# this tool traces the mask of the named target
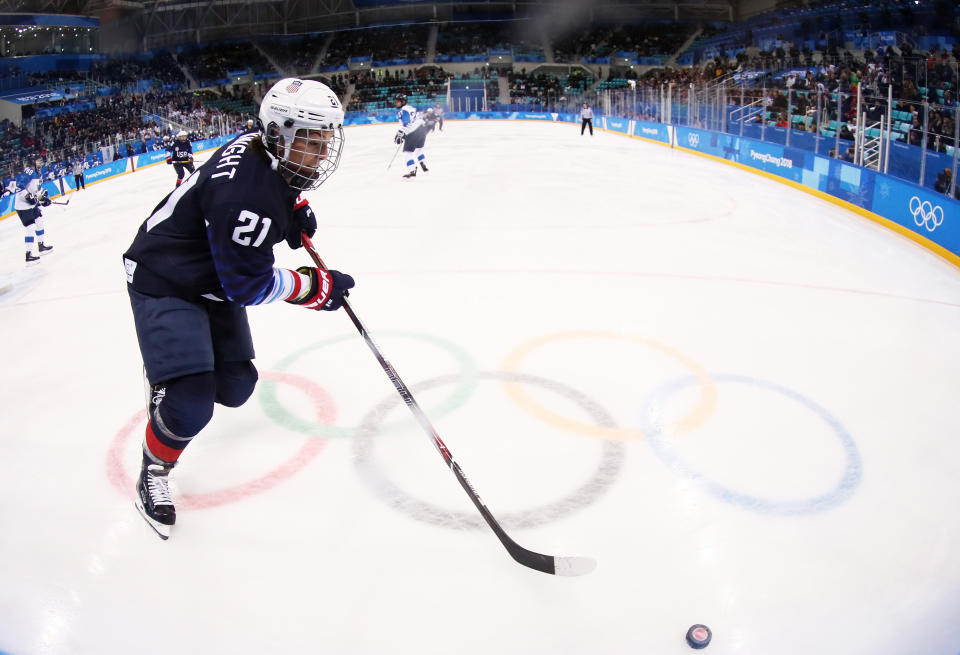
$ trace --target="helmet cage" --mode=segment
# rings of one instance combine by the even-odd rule
[[[268,149],[277,159],[277,169],[292,188],[304,191],[316,189],[337,169],[344,141],[342,127],[328,128],[296,128],[293,118],[286,118],[283,127],[272,121],[264,128],[263,137]],[[311,166],[308,162],[316,157],[316,163]]]

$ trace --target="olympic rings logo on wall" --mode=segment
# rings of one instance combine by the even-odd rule
[[[918,196],[911,196],[909,203],[909,209],[914,219],[916,225],[925,227],[927,231],[932,232],[943,223],[944,217],[944,211],[940,205],[934,205],[929,201],[925,200],[921,201]]]
[[[691,147],[697,148],[699,144],[700,138],[699,133],[690,132],[688,135],[688,142]]]
[[[673,471],[695,482],[703,491],[721,501],[758,513],[788,515],[820,512],[840,504],[851,496],[861,480],[861,461],[854,441],[840,423],[817,403],[784,386],[743,376],[711,373],[687,355],[669,345],[644,337],[601,331],[572,331],[545,335],[523,343],[507,355],[499,371],[480,371],[466,350],[434,336],[406,333],[383,333],[390,336],[415,340],[438,348],[450,355],[460,371],[409,385],[413,392],[449,387],[451,392],[424,409],[429,416],[440,417],[464,406],[479,384],[498,381],[516,406],[541,421],[566,432],[599,439],[601,447],[585,483],[558,495],[556,500],[501,516],[504,527],[531,527],[554,521],[590,506],[603,496],[623,472],[628,443],[645,441],[656,458]],[[717,383],[754,387],[784,396],[821,419],[841,443],[846,462],[841,478],[831,490],[802,500],[764,500],[713,482],[705,472],[692,470],[679,456],[672,439],[705,425],[718,404]],[[485,524],[477,513],[451,511],[416,498],[387,476],[377,463],[375,446],[378,435],[410,423],[384,421],[388,413],[403,403],[395,393],[376,404],[355,426],[336,425],[335,401],[328,392],[304,376],[287,371],[308,353],[356,338],[353,334],[308,344],[282,359],[272,371],[262,372],[257,397],[266,418],[303,437],[291,456],[268,472],[248,482],[208,493],[178,495],[178,507],[189,510],[218,507],[273,488],[303,469],[322,451],[328,438],[351,438],[357,474],[384,503],[416,520],[444,527],[482,529]],[[603,340],[636,345],[663,356],[686,371],[686,377],[660,386],[638,399],[640,410],[636,426],[622,425],[596,399],[562,381],[520,371],[531,354],[549,344],[560,344],[582,340]],[[145,425],[146,413],[141,408],[117,433],[107,454],[107,477],[120,494],[132,494],[133,480],[120,456],[134,434]],[[655,418],[665,399],[686,387],[696,387],[696,402],[685,404],[686,413],[673,422],[669,436]],[[287,385],[301,392],[313,404],[314,416],[304,417],[284,406],[277,397],[277,385]],[[578,418],[565,416],[543,400],[552,396],[570,402]],[[535,387],[538,401],[528,392]],[[629,374],[644,376],[643,370]]]

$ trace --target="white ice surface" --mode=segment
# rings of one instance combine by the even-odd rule
[[[321,653],[342,654],[682,654],[689,625],[702,622],[714,631],[708,653],[803,655],[814,653],[956,655],[960,650],[960,444],[956,405],[960,392],[960,271],[912,242],[839,207],[761,177],[658,145],[606,133],[582,138],[576,125],[448,122],[444,134],[428,139],[430,173],[405,182],[401,157],[388,172],[393,126],[349,128],[342,168],[310,199],[322,224],[314,240],[327,264],[357,277],[353,305],[489,506],[518,544],[540,552],[597,558],[598,569],[583,577],[561,579],[515,565],[486,527],[344,314],[315,313],[281,303],[249,309],[262,382],[247,406],[218,410],[174,471],[179,520],[169,541],[161,541],[133,509],[133,487],[143,430],[141,368],[120,256],[149,210],[173,187],[174,172],[163,165],[90,187],[46,211],[48,240],[56,248],[38,267],[24,269],[22,229],[15,216],[0,225],[0,415],[0,652],[18,655]],[[307,264],[306,254],[279,246],[279,264]]]

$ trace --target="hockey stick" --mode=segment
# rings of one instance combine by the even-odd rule
[[[565,576],[577,576],[591,572],[597,564],[593,559],[582,557],[559,557],[537,553],[524,548],[511,539],[506,533],[483,502],[442,440],[439,435],[391,364],[385,358],[369,333],[354,311],[346,296],[342,301],[344,309],[404,401],[420,424],[431,437],[434,445],[484,519],[499,539],[513,559],[524,566],[546,573]],[[302,234],[302,241],[307,251],[317,266],[325,270],[327,269],[307,234]]]
[[[392,164],[393,163],[403,144],[402,143],[398,145],[398,147],[390,161],[387,168],[388,170],[391,168]]]
[[[67,198],[65,202],[59,202],[51,200],[51,204],[60,205],[65,206],[69,204],[71,198]]]

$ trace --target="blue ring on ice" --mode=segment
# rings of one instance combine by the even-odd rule
[[[855,441],[841,423],[819,404],[793,390],[771,382],[750,377],[730,374],[718,374],[713,376],[716,381],[755,386],[778,393],[797,402],[819,416],[832,430],[839,441],[845,454],[846,464],[844,472],[837,484],[825,494],[806,499],[794,500],[770,500],[739,492],[724,485],[693,469],[670,446],[661,429],[652,416],[654,408],[662,405],[665,400],[679,391],[696,383],[696,378],[690,376],[669,382],[652,392],[645,400],[641,408],[640,416],[641,426],[654,453],[663,463],[697,483],[712,496],[729,504],[763,514],[786,515],[812,514],[836,507],[850,498],[861,481],[862,475],[861,458]]]

